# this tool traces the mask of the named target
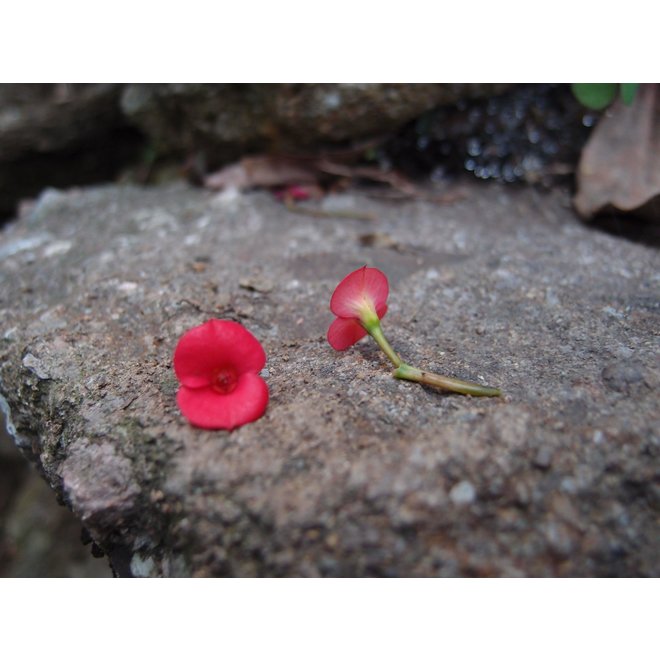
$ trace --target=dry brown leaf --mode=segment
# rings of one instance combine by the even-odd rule
[[[221,190],[229,188],[242,189],[257,187],[272,187],[306,183],[313,184],[318,182],[319,174],[313,160],[308,160],[277,156],[264,155],[245,157],[237,163],[226,167],[204,178],[204,186],[213,190]]]
[[[658,84],[640,85],[633,104],[628,107],[618,100],[597,125],[583,151],[577,173],[578,191],[574,201],[577,210],[584,218],[589,218],[610,207],[627,212],[638,210],[660,195],[660,93]]]

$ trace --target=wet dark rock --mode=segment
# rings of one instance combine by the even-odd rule
[[[11,410],[17,443],[40,467],[53,490],[83,523],[120,575],[476,576],[658,576],[659,411],[658,406],[658,253],[651,248],[590,230],[572,213],[569,193],[467,186],[465,196],[451,205],[376,201],[359,192],[325,197],[323,207],[355,208],[376,215],[367,231],[391,237],[398,250],[364,240],[365,221],[306,219],[264,193],[216,195],[181,185],[146,189],[114,186],[43,194],[34,207],[2,231],[0,271],[0,392]],[[239,320],[264,343],[271,400],[264,418],[230,433],[191,429],[177,410],[171,356],[183,331],[212,317]],[[503,388],[500,401],[452,396],[393,379],[383,356],[366,341],[341,354],[326,345],[330,294],[341,277],[367,262],[390,274],[390,307],[383,325],[393,345],[412,363]],[[244,286],[257,278],[274,286]]]
[[[568,85],[535,84],[516,86],[500,94],[491,94],[488,98],[474,99],[463,98],[454,104],[434,109],[417,118],[385,145],[381,157],[384,161],[415,176],[429,176],[435,181],[466,173],[479,179],[507,183],[520,182],[549,184],[572,174],[576,167],[582,148],[599,114],[586,110],[573,96]]]

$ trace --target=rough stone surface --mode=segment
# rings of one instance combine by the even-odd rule
[[[0,246],[0,390],[11,410],[17,443],[38,462],[52,488],[70,505],[121,575],[418,576],[550,576],[659,575],[658,355],[659,255],[651,248],[583,227],[573,214],[568,193],[473,187],[454,205],[382,202],[357,193],[326,197],[324,207],[370,211],[376,221],[317,219],[290,213],[267,193],[217,196],[182,186],[145,189],[112,186],[82,191],[44,193],[31,211],[3,230]],[[262,341],[269,357],[264,375],[272,395],[265,417],[231,433],[191,429],[176,409],[171,354],[180,334],[212,316],[239,320]],[[500,401],[447,395],[392,378],[383,356],[366,340],[344,353],[335,353],[325,342],[330,294],[342,275],[366,263],[382,268],[391,280],[390,308],[383,325],[392,343],[411,363],[501,387],[506,394]],[[388,240],[366,241],[365,234],[387,236]],[[266,287],[245,287],[256,280],[270,282]]]
[[[397,127],[436,106],[454,102],[459,99],[496,93],[509,86],[490,84],[312,84],[163,84],[157,85],[131,84],[123,90],[122,107],[125,115],[143,129],[163,151],[186,152],[201,152],[212,158],[223,160],[235,158],[249,150],[302,149],[378,135]]]

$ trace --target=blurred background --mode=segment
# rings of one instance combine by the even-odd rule
[[[70,511],[57,503],[55,494],[40,476],[37,471],[18,451],[6,430],[3,416],[0,434],[0,577],[111,577],[112,573],[105,558],[94,557],[88,544],[84,545],[81,525]]]
[[[391,198],[453,194],[466,178],[497,186],[563,187],[571,194],[577,214],[597,228],[658,245],[660,209],[660,103],[656,84],[488,84],[32,84],[0,84],[0,225],[14,220],[45,190],[117,182],[146,185],[181,179],[212,190],[268,188],[289,204],[318,199],[329,192],[362,185]],[[111,576],[106,559],[95,557],[80,525],[15,447],[3,424],[0,436],[0,576]]]

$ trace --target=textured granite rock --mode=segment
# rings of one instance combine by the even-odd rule
[[[357,193],[327,197],[323,206],[373,212],[375,221],[317,219],[290,213],[267,193],[217,196],[182,186],[143,189],[112,187],[43,194],[32,210],[2,231],[0,271],[0,390],[10,407],[16,442],[39,463],[51,487],[69,504],[121,575],[398,575],[402,576],[509,575],[659,575],[658,350],[659,252],[582,226],[571,211],[569,193],[468,186],[465,197],[451,205],[378,201]],[[174,345],[183,331],[211,317],[238,319],[263,342],[269,359],[263,374],[272,394],[265,417],[232,433],[197,431],[181,419],[175,404],[176,381],[170,364]],[[382,268],[391,279],[390,309],[383,325],[393,345],[413,363],[503,388],[504,399],[483,400],[444,394],[393,379],[382,355],[366,340],[345,353],[335,353],[325,342],[330,294],[342,275],[366,263]],[[256,280],[270,282],[266,287],[244,286]]]

